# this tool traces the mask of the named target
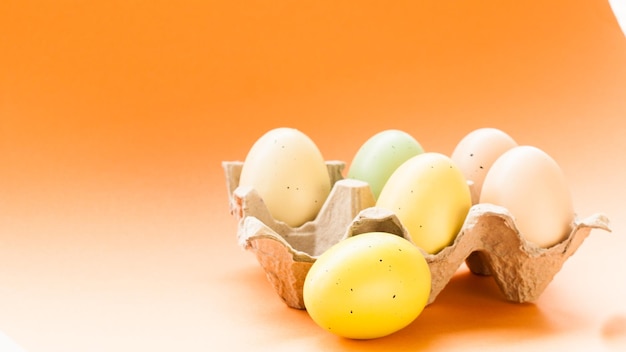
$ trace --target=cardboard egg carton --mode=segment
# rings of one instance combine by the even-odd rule
[[[238,187],[243,162],[222,162],[226,176],[231,212],[238,221],[238,241],[243,248],[253,252],[275,290],[290,308],[305,309],[303,298],[303,286],[306,275],[318,256],[339,241],[363,233],[375,231],[386,232],[401,236],[412,242],[409,234],[393,212],[375,206],[375,201],[367,182],[343,178],[341,173],[346,164],[339,161],[330,161],[326,163],[333,186],[329,195],[315,219],[297,228],[292,228],[282,222],[274,220],[258,193],[252,187]],[[505,208],[489,204],[475,204],[471,208],[459,233],[452,244],[436,254],[423,253],[430,268],[432,281],[428,304],[433,302],[463,263],[475,274],[492,276],[506,299],[513,302],[530,302],[538,298],[565,262],[579,247],[594,228],[610,231],[608,218],[600,213],[582,219],[576,218],[572,224],[569,236],[561,242],[549,248],[541,248],[525,240],[518,230],[513,217]]]

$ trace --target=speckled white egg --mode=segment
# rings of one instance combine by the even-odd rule
[[[244,161],[238,186],[249,186],[255,189],[263,200],[274,219],[285,223],[292,227],[297,227],[315,218],[330,192],[331,186],[330,177],[322,154],[312,139],[302,132],[293,128],[282,127],[268,131],[256,141],[248,153]]]
[[[571,230],[572,223],[575,217],[571,195],[563,173],[556,161],[545,152],[534,146],[519,146],[511,149],[502,154],[493,164],[485,177],[480,198],[480,203],[489,203],[505,207],[511,213],[522,236],[528,241],[545,248],[551,247],[567,238]]]
[[[467,180],[472,182],[472,200],[473,204],[477,203],[481,193],[484,180],[487,172],[498,157],[508,150],[518,145],[513,138],[502,130],[495,128],[480,128],[471,132],[459,141],[451,155],[451,159],[459,168]]]

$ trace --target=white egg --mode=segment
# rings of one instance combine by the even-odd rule
[[[331,186],[330,176],[321,152],[313,141],[306,135],[297,129],[281,127],[269,131],[258,139],[249,151],[243,164],[239,186],[249,186],[255,189],[263,200],[274,219],[285,223],[292,227],[297,227],[315,218],[328,196]]]
[[[519,146],[511,149],[502,154],[493,164],[485,177],[480,198],[480,203],[489,203],[505,207],[510,211],[522,236],[528,241],[545,248],[551,247],[568,237],[575,216],[570,192],[563,173],[557,162],[545,152],[533,146]]]
[[[459,168],[467,180],[472,182],[472,200],[473,204],[477,203],[481,192],[484,179],[488,171],[497,158],[505,152],[517,145],[516,141],[506,133],[501,130],[494,128],[479,128],[466,135],[457,145],[451,155],[451,159]]]

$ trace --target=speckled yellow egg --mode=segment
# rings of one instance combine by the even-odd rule
[[[330,192],[331,186],[330,177],[322,154],[312,139],[302,132],[293,128],[281,127],[269,131],[259,138],[249,151],[244,161],[238,186],[249,186],[255,189],[263,200],[274,219],[285,223],[292,227],[297,227],[315,218]]]
[[[541,149],[533,146],[518,146],[504,153],[494,162],[485,178],[479,203],[489,203],[505,207],[511,213],[522,236],[527,240],[541,247],[550,247],[562,241],[569,235],[574,217],[574,213],[571,195],[565,178],[561,169],[554,159]]]
[[[356,339],[369,339],[381,337],[391,334],[407,326],[419,316],[427,304],[431,287],[431,275],[429,267],[422,253],[414,244],[399,236],[382,232],[371,232],[354,236],[337,243],[318,257],[307,274],[303,288],[303,297],[306,309],[314,322],[327,331],[340,336]]]
[[[387,209],[395,213],[398,218],[409,233],[413,242],[429,253],[433,254],[438,252],[452,243],[458,234],[472,205],[470,191],[465,178],[462,173],[449,157],[440,153],[427,152],[411,158],[398,167],[390,177],[383,188],[375,206]]]

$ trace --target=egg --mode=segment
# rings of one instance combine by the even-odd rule
[[[377,199],[384,185],[395,169],[411,157],[423,153],[424,151],[421,145],[415,138],[405,131],[394,129],[389,129],[377,133],[368,139],[359,149],[355,155],[351,163],[346,178],[357,179],[368,183],[375,199]]]
[[[575,216],[570,192],[564,175],[561,169],[554,159],[541,149],[533,146],[517,146],[504,153],[494,162],[486,176],[484,181],[480,198],[480,203],[489,203],[505,207],[512,215],[521,234],[526,240],[535,244],[540,247],[548,248],[562,241],[568,236]]]
[[[472,183],[472,203],[476,204],[479,199],[485,177],[489,169],[498,157],[511,148],[517,146],[517,142],[509,135],[500,129],[494,128],[479,128],[471,132],[462,138],[456,146],[451,155],[451,158],[462,172],[466,179]]]
[[[465,178],[459,169],[448,156],[440,153],[427,152],[411,158],[398,167],[390,177],[383,188],[375,206],[387,209],[394,212],[409,234],[413,242],[427,252],[433,254],[438,252],[453,242],[461,228],[472,205],[470,191]]]
[[[281,221],[292,227],[297,227],[315,218],[330,192],[331,186],[330,177],[322,154],[312,139],[302,132],[294,128],[283,127],[273,129],[267,132],[256,141],[249,151],[244,161],[238,186],[249,186],[256,190],[275,220]]]
[[[306,276],[303,287],[303,298],[306,310],[314,322],[324,329],[339,336],[355,339],[369,339],[382,337],[393,333],[407,326],[418,317],[426,306],[431,288],[431,275],[429,267],[421,251],[413,244],[404,238],[393,234],[381,232],[369,232],[350,237],[337,243],[321,254],[311,267]]]

